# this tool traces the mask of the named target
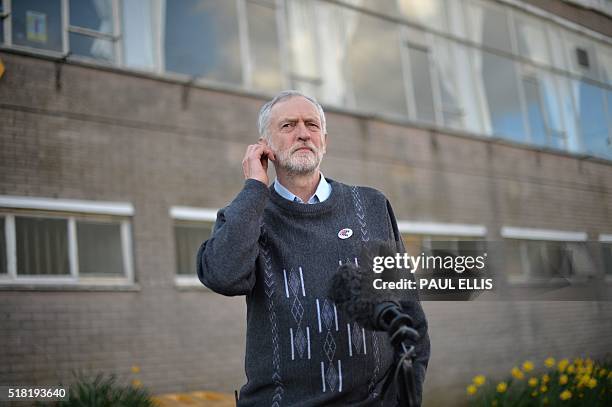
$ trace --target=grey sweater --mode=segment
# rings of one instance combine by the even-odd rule
[[[356,259],[363,244],[375,240],[395,243],[400,251],[403,247],[390,204],[382,193],[370,188],[350,186],[328,179],[332,188],[331,196],[322,203],[304,204],[288,201],[260,181],[249,179],[235,199],[218,213],[212,237],[203,243],[197,255],[197,273],[203,284],[222,295],[246,295],[247,309],[247,328],[245,368],[248,382],[240,390],[239,406],[385,405],[396,405],[396,391],[392,384],[382,401],[381,390],[385,376],[393,361],[393,349],[385,333],[365,330],[335,307],[328,294],[330,279],[340,264]],[[416,371],[419,400],[429,356],[429,341],[425,316],[418,302],[403,303],[405,311],[411,315],[421,336],[417,349]],[[339,239],[339,231],[347,228],[353,230],[353,235],[345,239]]]

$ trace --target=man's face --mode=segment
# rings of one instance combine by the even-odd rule
[[[298,175],[309,174],[317,170],[326,151],[326,137],[322,132],[321,120],[317,109],[311,102],[302,97],[296,96],[273,105],[270,116],[270,122],[268,131],[270,139],[268,141],[270,148],[274,151],[276,158],[275,167],[279,170]]]

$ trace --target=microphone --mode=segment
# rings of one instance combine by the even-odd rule
[[[408,332],[402,328],[404,339],[411,339],[417,341],[419,337],[417,331],[412,328],[413,324],[413,319],[402,311],[399,300],[400,296],[391,290],[378,290],[374,288],[374,277],[390,281],[400,277],[397,269],[386,269],[380,274],[376,274],[371,270],[364,270],[356,263],[347,262],[339,266],[336,273],[332,276],[329,295],[333,302],[348,316],[349,320],[354,321],[368,330],[388,332],[392,336],[401,327],[408,328]],[[394,255],[387,245],[382,244],[374,249],[374,253],[385,255]],[[365,261],[361,264],[372,264],[373,255],[371,251],[364,250]]]

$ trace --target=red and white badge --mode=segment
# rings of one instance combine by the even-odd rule
[[[338,237],[343,240],[346,239],[350,238],[353,234],[353,233],[352,229],[348,228],[343,228],[345,229],[341,229],[338,233]]]

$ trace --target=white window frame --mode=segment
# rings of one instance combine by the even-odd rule
[[[175,221],[184,221],[213,223],[216,221],[218,209],[210,208],[203,208],[184,206],[172,206],[169,210],[169,215],[173,222],[173,234],[174,232]],[[196,276],[188,276],[178,275],[176,268],[174,271],[174,281],[176,287],[201,288],[207,289]]]
[[[31,285],[36,286],[107,286],[111,287],[122,286],[132,286],[134,282],[131,223],[131,218],[135,212],[132,203],[118,202],[107,202],[15,196],[0,196],[0,209],[7,210],[0,215],[5,218],[5,228],[7,267],[7,275],[0,277],[0,285],[13,286]],[[69,275],[63,276],[35,275],[17,276],[16,241],[15,216],[38,217],[48,219],[62,219],[67,221],[67,228]],[[95,215],[122,217],[119,221],[124,275],[108,277],[80,276],[78,268],[78,245],[76,233],[76,225],[78,221],[83,220],[95,219]],[[10,212],[17,209],[21,212]]]
[[[467,237],[475,237],[482,238],[487,236],[487,229],[485,225],[477,224],[442,223],[434,222],[398,221],[398,229],[400,233],[405,234],[428,235],[446,236]]]

